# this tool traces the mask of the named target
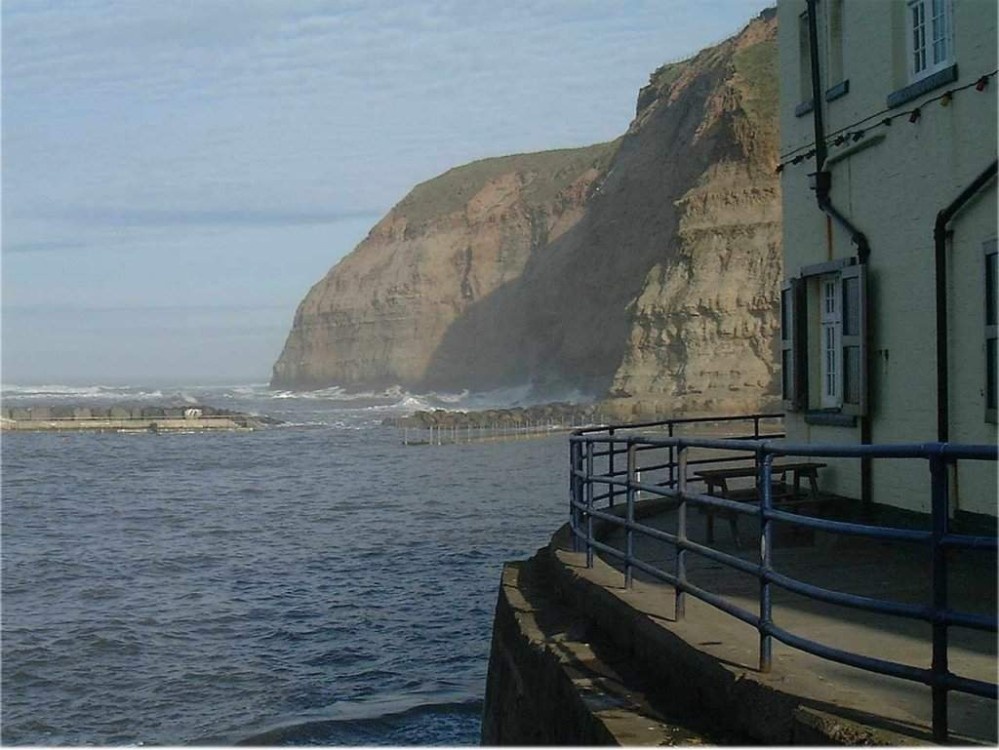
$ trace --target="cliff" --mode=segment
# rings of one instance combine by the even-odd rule
[[[416,388],[426,383],[436,350],[450,327],[464,314],[503,285],[519,280],[530,257],[558,239],[582,217],[594,182],[605,170],[615,148],[613,144],[489,159],[454,169],[415,188],[372,229],[364,241],[313,287],[298,308],[290,335],[275,367],[271,386],[297,388],[329,386],[366,387],[398,384]],[[453,373],[452,383],[462,384],[463,373]]]
[[[311,290],[300,306],[271,383],[276,387],[377,386],[398,383],[414,389],[483,389],[532,383],[540,398],[575,389],[609,400],[620,416],[756,409],[774,396],[776,309],[780,276],[779,189],[773,166],[776,162],[776,20],[767,11],[736,36],[687,60],[658,69],[639,95],[636,118],[618,141],[586,148],[491,159],[458,168],[417,187],[374,228],[366,239]]]

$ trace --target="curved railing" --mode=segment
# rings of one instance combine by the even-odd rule
[[[841,445],[787,444],[780,440],[761,439],[760,420],[772,421],[779,415],[753,415],[711,422],[738,424],[737,420],[753,422],[753,433],[720,438],[675,435],[681,427],[708,421],[692,419],[588,429],[576,432],[570,439],[570,526],[577,549],[585,550],[589,567],[596,551],[623,562],[625,582],[630,587],[636,569],[675,587],[676,619],[685,617],[685,597],[689,594],[756,628],[759,634],[759,669],[770,671],[773,639],[805,652],[846,665],[927,685],[932,690],[933,736],[938,742],[948,738],[947,697],[949,690],[997,699],[997,684],[954,675],[948,670],[948,629],[951,625],[996,633],[996,616],[956,611],[949,607],[947,584],[949,550],[997,550],[997,537],[953,533],[950,528],[948,470],[959,461],[997,461],[998,446],[945,444]],[[875,526],[794,513],[775,507],[773,492],[773,462],[776,457],[887,459],[921,459],[927,461],[932,501],[929,530]],[[932,600],[922,604],[879,599],[819,587],[773,569],[773,525],[777,522],[824,532],[927,545],[932,557]],[[783,629],[773,622],[771,594],[774,586],[817,601],[928,622],[932,627],[932,662],[927,669],[834,648]],[[759,558],[754,562],[692,540],[688,534],[688,510],[691,506],[760,519]],[[760,585],[758,611],[752,612],[687,580],[687,562],[692,553],[758,578]],[[692,490],[694,482],[691,466],[753,460],[759,503],[740,502]],[[676,501],[677,530],[674,534],[636,521],[635,506],[640,497],[665,497]],[[635,556],[635,534],[659,540],[675,548],[675,568],[669,572]],[[593,531],[595,521],[625,530],[624,550],[602,542]],[[626,506],[622,513],[609,510],[622,497]],[[636,430],[659,429],[664,435],[648,435]]]

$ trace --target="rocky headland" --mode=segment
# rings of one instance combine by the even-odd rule
[[[775,377],[778,292],[781,269],[779,184],[773,170],[777,160],[776,18],[766,10],[738,35],[687,60],[658,68],[638,96],[635,119],[621,139],[589,147],[489,159],[457,168],[416,187],[373,228],[366,239],[309,291],[299,308],[271,381],[273,387],[304,389],[336,385],[359,389],[399,384],[412,390],[481,390],[531,384],[537,401],[554,400],[572,388],[592,396],[615,418],[755,411],[775,406],[778,386]]]

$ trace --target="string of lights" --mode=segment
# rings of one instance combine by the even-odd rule
[[[990,79],[999,74],[999,70],[994,70],[963,86],[950,89],[910,109],[896,112],[885,117],[893,108],[887,108],[828,134],[825,139],[826,147],[847,145],[860,141],[871,131],[883,127],[891,127],[893,120],[906,117],[909,123],[917,123],[923,115],[926,108],[933,103],[939,102],[941,106],[948,106],[956,94],[972,88],[979,92],[984,91],[989,85]],[[797,165],[813,157],[817,153],[813,142],[792,150],[781,156],[775,172],[780,173],[789,165]]]

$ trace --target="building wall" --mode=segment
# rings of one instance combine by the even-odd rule
[[[832,175],[831,203],[868,237],[871,250],[868,269],[870,343],[868,351],[871,443],[936,441],[936,375],[934,233],[935,216],[996,159],[997,79],[993,75],[982,92],[973,87],[954,93],[947,105],[927,101],[996,71],[996,4],[990,0],[952,0],[953,39],[958,78],[888,110],[887,96],[907,85],[906,0],[822,0],[818,2],[822,68],[827,68],[832,48],[826,34],[830,10],[838,3],[842,13],[842,68],[849,92],[823,104],[826,136],[843,129],[852,134],[866,127],[861,138],[829,147],[826,168]],[[996,426],[985,421],[984,269],[983,241],[996,236],[996,188],[994,180],[952,223],[953,237],[948,249],[951,441],[995,444]],[[785,273],[792,277],[804,266],[857,255],[848,235],[819,210],[808,176],[816,167],[812,156],[797,165],[787,164],[782,173]],[[781,155],[814,143],[813,114],[796,115],[795,110],[808,88],[802,81],[800,17],[806,8],[805,0],[783,0],[778,6],[781,90]],[[924,462],[875,461],[872,470],[873,500],[918,510],[929,508],[929,474]],[[959,509],[996,514],[996,464],[966,463],[953,485]],[[860,443],[860,427],[809,424],[804,412],[792,412],[786,421],[789,440],[826,443]],[[860,496],[859,461],[846,461],[826,469],[823,485],[847,496]],[[809,355],[810,383],[817,384],[817,350]],[[910,123],[908,112],[919,105],[922,117]],[[811,310],[811,327],[816,325],[817,310]],[[825,80],[827,89],[840,81]]]

